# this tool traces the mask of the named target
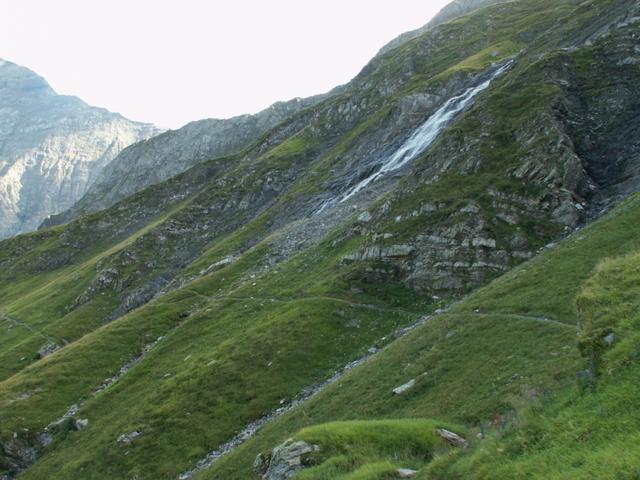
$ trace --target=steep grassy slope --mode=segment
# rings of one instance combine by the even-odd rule
[[[359,302],[322,295],[327,289],[308,281],[319,273],[313,270],[305,277],[315,295],[304,298],[305,288],[275,298],[271,292],[248,285],[235,290],[222,288],[244,265],[235,265],[130,314],[100,329],[3,382],[3,406],[12,405],[2,427],[11,429],[18,425],[35,433],[80,398],[89,398],[78,415],[90,418],[90,426],[64,439],[51,457],[43,457],[26,475],[60,477],[80,475],[90,479],[151,471],[163,476],[182,468],[230,436],[238,427],[267,412],[282,399],[293,398],[308,385],[318,382],[330,371],[360,355],[389,331],[405,324],[416,316],[409,311],[377,307],[365,296]],[[148,343],[160,336],[166,337],[149,352],[144,362],[114,386],[92,399],[91,391]],[[143,432],[131,450],[116,443],[117,437],[131,429]],[[95,446],[84,450],[86,457],[78,457],[78,446],[90,444]],[[286,271],[273,280],[284,283],[292,277]],[[215,430],[208,427],[211,418],[217,418]],[[211,297],[204,296],[200,291],[217,292]],[[172,441],[181,436],[180,449]],[[98,467],[99,458],[105,459],[104,467]],[[317,256],[325,258],[326,250]],[[21,398],[26,391],[30,397]]]
[[[584,64],[604,68],[625,58],[621,45],[634,40],[634,24],[623,24],[637,6],[634,2],[563,2],[538,0],[497,5],[438,27],[372,61],[355,80],[334,96],[289,118],[239,155],[207,161],[168,181],[145,190],[108,209],[60,226],[0,243],[0,410],[0,472],[27,478],[172,478],[192,468],[251,424],[307,395],[344,365],[390,343],[408,325],[532,257],[539,247],[577,224],[595,187],[572,142],[586,131],[572,99],[583,98]],[[557,304],[546,300],[554,278],[542,259],[528,265],[532,273],[519,284],[521,269],[417,328],[362,367],[368,375],[351,374],[281,420],[265,425],[260,436],[197,475],[248,479],[254,455],[311,423],[356,418],[439,418],[469,425],[513,411],[533,391],[553,390],[572,381],[581,361],[576,349],[572,297],[596,261],[569,256],[558,290]],[[386,176],[349,202],[337,203],[319,216],[318,208],[367,176],[450,97],[484,81],[496,66],[516,62],[466,109],[424,155],[395,175]],[[596,90],[585,103],[612,135],[621,129],[607,114],[632,106],[638,71],[621,64],[616,71],[618,88]],[[611,225],[608,235],[617,235],[616,252],[600,229],[588,237],[595,252],[606,256],[635,249],[633,237]],[[637,212],[633,202],[615,223],[634,231]],[[413,378],[417,381],[409,395],[393,396],[391,390]]]
[[[551,478],[555,479],[594,478],[639,478],[640,453],[632,445],[637,444],[640,415],[637,408],[640,341],[638,313],[638,270],[640,257],[637,249],[623,256],[619,249],[613,249],[611,258],[601,259],[586,281],[582,283],[575,303],[581,328],[579,346],[587,365],[586,369],[578,372],[576,388],[567,389],[552,401],[535,404],[527,409],[521,424],[502,435],[492,439],[463,458],[442,460],[442,464],[424,473],[423,478]]]
[[[306,439],[304,427],[342,419],[429,418],[466,424],[471,433],[480,431],[480,424],[490,438],[476,441],[471,451],[444,453],[424,468],[419,478],[636,478],[638,455],[627,447],[636,441],[638,415],[635,406],[638,344],[636,319],[637,297],[638,222],[640,218],[640,197],[634,196],[609,215],[582,230],[452,307],[448,312],[430,317],[424,325],[396,342],[297,409],[265,427],[258,435],[213,465],[198,478],[250,478],[254,457],[290,437]],[[368,463],[394,459],[393,447],[383,455],[365,455],[346,463],[351,471]],[[393,395],[392,389],[414,378],[415,386],[402,395]],[[586,372],[594,355],[598,357],[598,374],[590,380]],[[299,478],[325,478],[309,470]],[[602,339],[614,332],[613,348]],[[400,458],[392,467],[413,466]]]

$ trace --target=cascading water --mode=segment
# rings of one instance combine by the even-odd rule
[[[477,95],[488,87],[492,81],[503,73],[512,65],[513,61],[510,61],[493,72],[488,79],[476,86],[468,89],[460,95],[451,98],[437,111],[432,115],[420,126],[414,132],[398,149],[395,153],[374,172],[366,178],[362,180],[339,197],[325,202],[317,213],[320,213],[329,206],[337,202],[344,202],[361,191],[373,182],[385,174],[399,169],[414,159],[426,150],[443,130],[447,127],[457,114],[461,112],[473,99]]]

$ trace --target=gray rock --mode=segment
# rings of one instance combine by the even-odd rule
[[[496,242],[494,239],[486,238],[473,238],[472,240],[472,244],[474,247],[478,247],[495,248],[496,246]]]
[[[76,430],[81,430],[85,428],[89,425],[89,420],[87,419],[76,419],[74,423]]]
[[[116,442],[123,445],[127,445],[131,444],[134,439],[141,435],[141,432],[137,431],[133,431],[131,432],[122,434],[117,438]]]
[[[124,150],[100,172],[94,183],[77,203],[67,211],[50,219],[45,225],[64,223],[83,214],[93,212],[108,207],[125,198],[147,187],[161,182],[185,171],[197,163],[214,158],[228,155],[241,150],[260,138],[263,134],[297,112],[315,104],[326,96],[319,95],[304,99],[298,98],[285,102],[278,102],[254,115],[243,115],[227,119],[205,119],[189,123],[179,129],[167,131],[148,140],[134,144]],[[278,190],[278,186],[268,181],[272,189]],[[246,199],[237,208],[246,207]]]
[[[461,209],[462,214],[463,213],[469,213],[473,214],[478,213],[480,212],[480,208],[475,204],[474,203],[470,203]]]
[[[359,215],[357,220],[360,222],[366,223],[371,221],[372,217],[370,213],[368,211],[364,211]]]
[[[46,433],[42,433],[38,435],[37,439],[40,444],[44,447],[48,446],[53,441],[53,437],[50,435]]]
[[[291,478],[300,470],[310,464],[309,454],[320,450],[317,445],[310,445],[303,441],[297,441],[290,439],[274,449],[270,455],[261,454],[257,456],[254,465],[254,471],[260,475],[263,480],[283,480]]]
[[[259,453],[256,457],[254,461],[253,467],[253,471],[261,478],[265,475],[267,470],[269,466],[269,462],[271,457],[270,452],[269,454]]]
[[[49,355],[50,355],[55,352],[61,348],[58,344],[51,342],[50,342],[41,347],[38,351],[37,354],[40,359],[44,358]]]
[[[442,438],[453,446],[462,448],[466,448],[468,446],[468,442],[463,438],[455,433],[442,428],[439,429],[436,429],[436,433]]]
[[[225,267],[230,265],[236,261],[236,257],[230,256],[226,257],[219,261],[212,264],[201,272],[202,275],[204,275],[211,272]]]
[[[349,261],[362,261],[371,260],[396,259],[406,257],[410,257],[416,251],[415,247],[408,245],[395,245],[384,247],[374,245],[365,248],[362,250],[353,254],[346,255],[342,260]]]
[[[415,385],[416,381],[415,379],[411,379],[410,381],[404,384],[393,389],[393,393],[396,395],[400,395],[406,392],[412,388]]]
[[[396,474],[397,474],[399,478],[413,478],[418,473],[416,470],[405,468],[399,468],[396,470]]]
[[[38,453],[37,448],[27,443],[15,432],[14,432],[11,438],[5,441],[0,441],[0,450],[3,454],[3,467],[9,467],[9,471],[18,471],[28,467],[37,461]]]

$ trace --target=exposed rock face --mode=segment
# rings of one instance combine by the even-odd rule
[[[142,434],[138,431],[135,431],[131,432],[122,434],[118,437],[116,441],[118,444],[127,445],[131,444],[135,438],[139,437]]]
[[[76,97],[57,95],[45,80],[30,70],[0,59],[0,239],[35,229],[47,216],[65,210],[81,197],[100,171],[126,146],[157,133],[157,129],[150,125],[130,121],[106,110],[89,106]]]
[[[564,47],[555,55],[541,62],[540,81],[557,89],[557,95],[546,108],[517,126],[513,134],[516,159],[506,170],[507,176],[537,189],[506,192],[491,188],[483,192],[484,202],[471,201],[465,206],[447,207],[446,203],[434,201],[412,204],[412,211],[406,207],[413,188],[417,192],[450,172],[473,176],[492,161],[486,153],[494,148],[492,128],[498,122],[479,105],[476,121],[483,127],[473,133],[461,128],[456,135],[444,135],[439,144],[433,148],[423,166],[412,172],[422,180],[410,179],[379,208],[366,210],[370,217],[360,230],[368,238],[360,250],[346,256],[345,260],[376,264],[366,267],[363,277],[371,282],[399,276],[416,289],[438,295],[467,291],[508,270],[523,260],[532,257],[541,245],[519,232],[526,222],[537,221],[534,231],[536,236],[548,228],[570,230],[640,187],[640,142],[638,90],[639,71],[629,59],[637,57],[638,45],[637,26],[640,20],[638,3],[625,2],[581,31],[566,38]],[[400,243],[413,250],[412,255],[396,256],[388,254]],[[599,82],[594,78],[616,78],[615,83]],[[532,68],[522,82],[532,82]],[[401,202],[403,206],[395,209],[393,205]],[[399,233],[411,229],[411,235]],[[501,5],[491,9],[507,8]]]
[[[275,448],[269,455],[259,454],[254,463],[254,472],[264,480],[285,480],[291,478],[301,469],[309,464],[309,454],[320,450],[317,445],[310,445],[303,441],[296,441],[290,439],[281,445]]]
[[[74,423],[76,430],[81,430],[85,428],[89,425],[89,420],[87,419],[76,419]]]
[[[0,466],[9,467],[9,471],[14,470],[16,471],[28,467],[36,461],[38,455],[38,451],[36,447],[26,442],[15,433],[10,440],[0,441],[0,451],[3,455],[3,459],[4,465],[0,463]],[[13,478],[8,476],[4,478]]]
[[[297,98],[287,102],[279,102],[254,115],[244,115],[225,120],[209,119],[192,122],[177,130],[168,131],[149,140],[132,145],[121,152],[98,176],[95,182],[81,199],[68,211],[47,221],[45,225],[63,223],[82,214],[96,211],[110,206],[118,201],[147,187],[160,182],[183,172],[198,162],[234,153],[248,146],[269,130],[298,111],[313,105],[326,96],[320,95],[304,99]]]

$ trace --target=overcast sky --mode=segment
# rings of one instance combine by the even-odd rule
[[[189,121],[209,117],[224,118],[239,114],[256,112],[276,101],[324,92],[351,79],[384,44],[402,32],[423,26],[448,0],[103,0],[0,0],[0,57],[28,67],[45,77],[58,93],[76,95],[92,105],[105,107],[135,120],[151,122],[163,127],[176,128]]]

